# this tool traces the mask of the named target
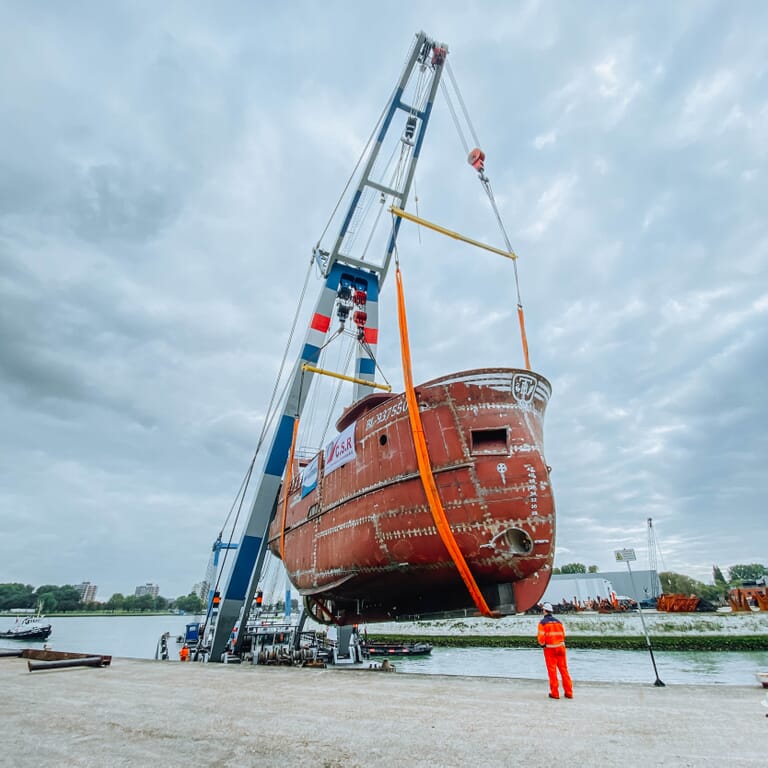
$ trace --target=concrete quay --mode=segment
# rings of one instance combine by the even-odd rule
[[[544,681],[498,678],[428,676],[344,668],[308,669],[113,659],[111,667],[28,671],[26,660],[3,657],[0,661],[0,762],[10,766],[124,767],[143,766],[314,766],[326,768],[517,766],[550,768],[554,765],[583,766],[765,766],[768,762],[768,709],[761,705],[765,691],[756,686],[665,686],[594,683],[577,683],[574,700],[549,700]]]

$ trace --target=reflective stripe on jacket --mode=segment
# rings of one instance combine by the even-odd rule
[[[558,647],[564,645],[565,637],[565,631],[562,623],[551,615],[547,614],[541,620],[538,625],[538,629],[537,640],[540,645],[548,647]]]

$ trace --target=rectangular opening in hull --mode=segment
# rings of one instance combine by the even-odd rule
[[[499,428],[495,429],[471,430],[471,450],[473,454],[507,454],[507,428]]]

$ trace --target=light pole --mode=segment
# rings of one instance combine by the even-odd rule
[[[666,686],[661,680],[659,676],[654,657],[650,640],[644,620],[638,594],[635,585],[631,569],[630,562],[636,560],[634,549],[615,550],[615,557],[617,562],[625,562],[627,566],[633,593],[637,603],[637,607],[650,656],[656,678],[654,684],[657,688]]]

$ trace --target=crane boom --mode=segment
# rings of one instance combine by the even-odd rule
[[[275,430],[248,519],[236,551],[235,560],[220,605],[211,645],[210,660],[220,660],[236,623],[239,631],[245,626],[267,553],[266,539],[269,526],[275,514],[283,474],[291,445],[294,419],[301,415],[320,352],[329,330],[334,307],[342,324],[353,311],[360,342],[356,362],[354,399],[359,399],[372,391],[375,371],[375,349],[378,338],[378,294],[393,255],[401,219],[394,219],[380,262],[369,261],[366,250],[359,257],[351,254],[361,220],[366,213],[365,198],[380,197],[380,203],[405,208],[448,49],[420,31],[392,97],[388,103],[356,188],[331,252],[316,250],[325,281],[306,332],[303,348],[293,370],[284,409]],[[397,173],[383,176],[389,170],[385,163],[377,163],[385,140],[390,135],[397,116],[404,118]],[[240,647],[240,634],[235,639],[235,651]],[[405,101],[406,89],[414,95]]]

